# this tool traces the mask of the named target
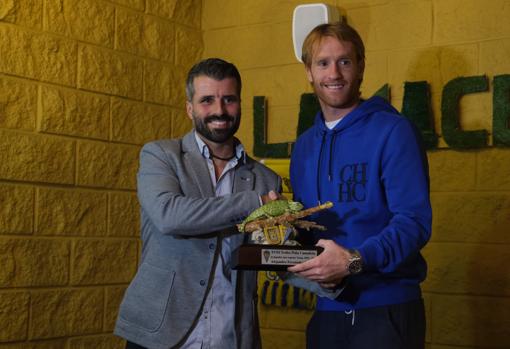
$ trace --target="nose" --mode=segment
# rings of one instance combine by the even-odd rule
[[[341,67],[337,64],[331,64],[329,68],[328,75],[332,78],[342,77],[342,71]]]
[[[219,99],[214,102],[213,112],[217,115],[221,115],[225,114],[226,110],[226,106],[224,101],[222,100],[224,99]]]

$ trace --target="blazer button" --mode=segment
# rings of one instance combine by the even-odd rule
[[[204,280],[200,280],[200,285],[203,286],[205,285],[205,281]]]
[[[212,244],[209,244],[209,249],[212,250],[215,248],[215,244],[214,243],[210,243]]]

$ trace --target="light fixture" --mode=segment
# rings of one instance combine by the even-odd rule
[[[301,58],[303,42],[310,31],[317,26],[321,24],[334,22],[340,19],[339,13],[336,8],[326,4],[320,3],[313,4],[298,5],[294,10],[293,14],[292,33],[295,55],[298,61],[302,62]]]

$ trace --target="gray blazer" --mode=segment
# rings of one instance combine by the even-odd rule
[[[273,171],[248,157],[244,163],[236,167],[233,194],[216,198],[206,163],[197,146],[194,133],[190,132],[182,139],[157,141],[146,144],[141,151],[137,185],[141,211],[141,226],[142,254],[138,271],[127,289],[121,304],[114,334],[151,349],[167,349],[179,346],[184,341],[197,320],[208,289],[212,283],[213,262],[220,252],[217,232],[234,232],[233,227],[260,205],[259,196],[271,190],[280,191],[282,181]],[[236,296],[235,313],[236,348],[260,348],[260,335],[258,327],[256,271],[233,271],[233,287]],[[234,234],[232,244],[233,248],[242,243],[245,237],[241,234]]]

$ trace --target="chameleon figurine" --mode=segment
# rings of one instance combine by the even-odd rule
[[[253,211],[242,223],[238,225],[239,232],[244,232],[244,228],[246,224],[250,222],[255,220],[276,217],[282,215],[286,213],[294,213],[299,211],[303,209],[303,205],[299,202],[288,200],[275,200],[267,203]]]

